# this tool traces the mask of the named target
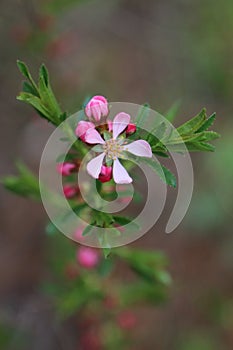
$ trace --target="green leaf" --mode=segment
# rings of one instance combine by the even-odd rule
[[[201,141],[209,141],[217,139],[220,137],[220,134],[216,133],[218,132],[210,131],[204,131],[202,132],[194,134],[199,136],[196,139],[196,140]]]
[[[38,180],[34,175],[26,166],[21,163],[17,163],[17,167],[19,171],[19,176],[9,176],[2,179],[1,182],[2,182],[4,187],[14,193],[20,195],[24,197],[29,197],[38,200],[42,199],[41,198],[40,193],[39,184]]]
[[[29,93],[22,92],[18,97],[17,95],[17,99],[31,105],[32,106],[38,111],[40,112],[43,117],[49,120],[52,120],[51,116],[48,109],[44,107],[39,97],[37,97]]]
[[[19,69],[23,76],[27,78],[30,82],[34,89],[37,93],[38,96],[38,90],[36,85],[30,73],[28,68],[25,63],[19,60],[17,60],[17,65]]]
[[[38,95],[37,90],[32,86],[34,85],[30,85],[32,84],[26,81],[24,81],[23,84],[23,92],[29,93],[33,95],[38,97]]]
[[[82,233],[82,236],[86,236],[91,234],[93,232],[91,232],[93,228],[93,226],[91,225],[87,225],[84,229]]]
[[[153,284],[149,284],[142,280],[142,281],[134,283],[131,283],[128,285],[121,286],[119,291],[123,305],[126,306],[138,304],[144,302],[149,302],[150,304],[155,305],[164,301],[167,297],[167,295],[166,290],[164,286],[160,284],[155,285]]]
[[[163,252],[159,251],[146,250],[136,249],[132,249],[125,247],[122,248],[114,249],[114,253],[120,257],[127,260],[144,263],[155,266],[158,268],[160,268],[168,265],[168,260],[166,256]]]
[[[111,253],[111,248],[102,248],[105,259],[107,259]]]
[[[49,84],[49,74],[47,69],[45,65],[43,63],[40,68],[39,75],[44,81],[46,86],[47,88]]]
[[[158,144],[159,143],[161,143],[161,147],[162,145],[161,141],[164,136],[167,127],[165,122],[162,122],[152,130],[150,134],[148,135],[147,140],[150,144],[152,147]]]
[[[180,107],[181,102],[180,101],[176,101],[171,107],[165,115],[166,119],[171,123],[173,122],[177,114]]]
[[[188,135],[184,135],[180,137],[174,138],[169,141],[166,142],[166,145],[172,145],[179,144],[196,141],[208,141],[216,139],[220,137],[221,136],[217,133],[213,131],[202,131],[204,132],[196,133],[198,132]]]
[[[152,147],[152,151],[155,155],[160,156],[165,158],[169,158],[169,154],[162,151],[158,150],[156,146],[154,147]]]
[[[40,97],[44,106],[50,111],[50,115],[52,115],[54,120],[59,124],[59,119],[62,115],[62,113],[54,95],[51,88],[49,81],[49,77],[48,72],[45,66],[43,64],[40,68],[39,77],[39,91]]]
[[[125,217],[121,216],[113,216],[113,217],[115,221],[116,222],[121,225],[123,226],[128,224],[131,223],[132,219],[124,216]]]
[[[170,282],[168,273],[162,268],[166,263],[167,265],[167,260],[163,254],[158,252],[147,251],[143,251],[136,249],[131,250],[127,248],[121,248],[123,249],[116,250],[115,254],[124,259],[135,272],[139,275],[146,281],[151,283],[158,282],[164,285],[166,285]]]
[[[213,124],[216,118],[216,113],[213,113],[202,125],[197,131],[197,132],[201,132],[209,129]]]
[[[194,143],[187,143],[186,146],[189,151],[204,151],[213,152],[215,150],[215,146],[212,145],[208,143],[202,142],[196,142],[198,143],[192,142]]]
[[[99,265],[97,270],[100,276],[102,277],[106,277],[111,273],[114,266],[113,261],[113,259],[108,259],[109,256],[111,252],[111,249],[107,248],[103,248],[103,251],[105,259],[102,259]]]
[[[19,60],[17,60],[17,65],[19,69],[23,76],[30,80],[32,79],[31,75],[28,69],[28,68],[25,63]]]
[[[202,111],[196,116],[190,120],[183,124],[179,127],[178,126],[177,131],[181,136],[196,132],[202,126],[206,119],[206,109],[202,109]]]
[[[120,216],[113,216],[114,221],[121,226],[126,226],[124,225],[130,224],[130,229],[135,231],[139,230],[140,227],[139,226],[134,220],[135,219],[131,218]]]
[[[155,272],[156,277],[158,280],[160,282],[165,285],[170,285],[172,281],[170,274],[167,271],[163,270],[159,270]]]

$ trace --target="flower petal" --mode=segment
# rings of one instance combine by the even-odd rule
[[[85,141],[90,144],[105,144],[105,142],[99,133],[96,129],[91,129],[87,130],[87,131],[85,135]]]
[[[124,147],[124,150],[129,152],[137,156],[152,158],[152,152],[150,144],[147,141],[143,140],[138,140],[129,144]]]
[[[95,120],[96,121],[100,121],[101,115],[101,111],[100,107],[101,107],[99,102],[98,101],[94,101],[96,102],[92,102],[90,105],[90,109],[91,107],[92,114]]]
[[[113,178],[115,182],[115,183],[120,184],[128,184],[132,182],[132,178],[131,178],[126,170],[123,166],[119,161],[120,160],[116,159],[113,164]]]
[[[113,127],[113,139],[116,139],[120,133],[122,133],[125,129],[129,123],[130,121],[130,115],[126,113],[122,112],[121,112],[117,114],[114,119],[113,122],[112,129]]]
[[[104,157],[105,157],[105,153],[103,153],[94,158],[90,161],[88,162],[87,167],[87,171],[89,175],[96,179],[98,178],[101,171],[102,166]]]

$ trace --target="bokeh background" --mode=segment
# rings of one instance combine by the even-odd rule
[[[28,63],[34,74],[43,61],[49,69],[54,89],[64,109],[71,113],[77,111],[88,95],[103,94],[111,101],[148,102],[152,108],[164,114],[176,101],[180,103],[175,126],[197,113],[202,107],[206,107],[208,113],[218,113],[215,128],[223,136],[216,143],[216,153],[193,155],[195,178],[194,196],[187,215],[177,230],[168,236],[164,232],[166,218],[169,214],[169,202],[163,218],[153,230],[134,244],[139,247],[161,249],[168,254],[173,282],[168,301],[159,308],[141,308],[138,312],[137,332],[133,331],[137,341],[132,349],[165,350],[227,350],[233,348],[233,250],[232,224],[233,200],[232,180],[233,176],[232,105],[233,89],[233,2],[229,0],[220,1],[212,0],[175,0],[171,1],[155,0],[101,0],[97,1],[79,0],[14,0],[10,1],[0,0],[0,93],[1,117],[0,140],[1,160],[0,164],[1,176],[15,173],[15,159],[22,159],[34,169],[38,167],[41,151],[51,129],[47,128],[30,108],[16,101],[15,97],[21,88],[21,77],[16,66],[16,60],[21,59]],[[17,349],[17,335],[21,328],[30,330],[30,349],[75,349],[66,342],[73,330],[68,327],[59,332],[59,337],[55,336],[47,300],[41,297],[38,286],[48,272],[47,257],[50,253],[44,228],[47,218],[42,206],[10,194],[0,187],[0,233],[0,345],[1,349]],[[5,323],[14,325],[16,331],[12,333],[5,327]],[[175,194],[169,189],[171,200]]]

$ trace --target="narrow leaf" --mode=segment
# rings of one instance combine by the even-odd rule
[[[186,135],[190,133],[194,133],[195,132],[202,126],[206,119],[206,111],[204,108],[199,114],[190,120],[183,124],[179,127],[177,128],[177,132],[181,135]]]
[[[216,113],[213,113],[202,125],[197,131],[197,132],[201,132],[209,129],[213,124],[216,118]]]

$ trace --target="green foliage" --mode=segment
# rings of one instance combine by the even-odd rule
[[[169,274],[163,269],[167,266],[168,262],[164,254],[159,252],[149,251],[144,251],[137,249],[131,250],[127,248],[120,248],[122,249],[117,249],[112,252],[127,262],[132,269],[142,278],[147,282],[152,283],[156,283],[154,282],[160,283],[163,285],[169,285],[171,281]]]
[[[40,195],[39,182],[35,175],[22,163],[18,161],[17,166],[19,172],[19,176],[8,176],[2,179],[1,181],[6,189],[7,189],[19,195],[24,197],[28,197],[32,198],[36,200],[40,200]]]
[[[166,300],[166,287],[160,284],[156,284],[156,285],[148,283],[144,281],[137,281],[137,282],[122,286],[119,287],[119,294],[121,295],[121,299],[123,306],[129,306],[146,302],[155,305],[162,302]]]
[[[31,75],[28,68],[24,62],[18,60],[17,63],[19,69],[22,74],[29,81],[23,82],[23,91],[18,95],[17,99],[26,103],[32,106],[42,117],[46,119],[50,122],[57,126],[64,120],[64,116],[56,99],[52,90],[49,79],[49,74],[47,69],[43,63],[41,66],[39,72],[39,81],[37,85]]]
[[[171,107],[165,114],[166,119],[171,123],[173,122],[176,117],[180,107],[181,103],[179,100],[175,102]]]
[[[151,144],[152,152],[156,155],[164,157],[169,157],[168,151],[179,152],[184,152],[184,143],[188,151],[214,151],[215,147],[208,142],[216,139],[220,137],[220,135],[213,131],[207,131],[212,125],[216,117],[215,113],[208,118],[206,114],[206,110],[204,108],[200,113],[190,120],[186,122],[174,130],[167,131],[166,123],[163,122],[149,133],[147,135],[146,140]],[[176,104],[168,115],[169,120],[172,121],[177,109]],[[156,136],[153,134],[156,133]]]
[[[215,119],[215,113],[208,118],[206,114],[206,110],[204,108],[199,114],[190,120],[186,122],[176,129],[180,136],[179,137],[174,130],[169,137],[164,141],[166,146],[169,146],[169,150],[177,152],[182,151],[182,143],[185,143],[186,147],[187,147],[188,151],[214,151],[215,147],[208,142],[216,139],[220,137],[220,135],[213,131],[208,131],[209,128],[213,123]]]

